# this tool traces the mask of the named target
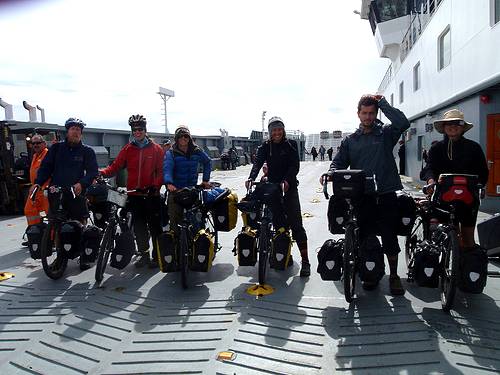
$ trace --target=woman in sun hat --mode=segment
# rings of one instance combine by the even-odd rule
[[[484,152],[478,143],[464,137],[464,133],[472,128],[474,125],[464,120],[464,115],[459,109],[453,109],[444,113],[443,118],[434,122],[434,126],[437,132],[444,134],[443,140],[435,143],[429,148],[427,163],[421,174],[421,178],[429,184],[433,183],[438,179],[439,175],[444,173],[469,174],[478,176],[478,182],[484,186],[486,185],[488,178],[488,169]],[[461,212],[457,212],[458,219],[461,225],[461,240],[464,248],[471,248],[475,246],[474,235],[474,230],[477,217],[478,205],[477,207],[469,208]]]

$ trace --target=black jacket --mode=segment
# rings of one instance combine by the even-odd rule
[[[299,171],[300,162],[299,157],[297,144],[295,140],[290,140],[285,138],[279,143],[274,143],[270,140],[266,141],[258,148],[257,153],[256,160],[250,173],[249,178],[255,180],[264,162],[266,162],[268,167],[268,182],[280,183],[286,180],[288,183],[290,188],[297,188],[298,182],[296,177]]]
[[[462,137],[457,141],[450,143],[449,139],[446,135],[443,140],[436,143],[430,148],[426,165],[420,174],[420,178],[425,181],[432,179],[437,180],[440,174],[447,173],[467,174],[478,175],[479,183],[486,185],[489,173],[484,153],[480,145],[474,141]]]

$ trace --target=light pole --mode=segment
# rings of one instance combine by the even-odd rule
[[[267,111],[263,111],[262,114],[262,141],[264,141],[264,136],[265,122],[265,118]]]
[[[169,98],[175,96],[174,91],[161,87],[159,87],[159,89],[158,93],[161,97],[163,101],[164,107],[164,118],[165,134],[169,134],[168,128],[167,125],[167,110],[166,103]]]

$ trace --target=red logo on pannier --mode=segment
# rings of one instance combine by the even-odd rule
[[[467,186],[468,182],[467,178],[463,176],[453,176],[453,184],[447,191],[442,194],[442,200],[445,202],[459,201],[463,202],[468,205],[472,204],[474,201],[474,196],[470,191]]]

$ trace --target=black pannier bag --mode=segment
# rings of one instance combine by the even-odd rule
[[[362,197],[365,192],[365,188],[366,180],[364,171],[360,170],[336,170],[333,174],[333,189],[334,195],[340,198],[346,198],[357,199]]]
[[[348,211],[349,207],[348,204],[344,198],[340,198],[334,195],[330,197],[329,201],[327,217],[328,217],[328,225],[330,233],[335,234],[341,234],[345,233],[345,224],[348,219]]]
[[[91,225],[86,227],[83,231],[82,236],[82,249],[80,257],[80,261],[84,263],[90,263],[95,261],[97,257],[102,236],[101,230],[96,226]]]
[[[40,259],[41,245],[42,238],[45,230],[47,226],[47,224],[43,222],[37,224],[31,225],[27,228],[26,233],[28,242],[28,246],[32,259]]]
[[[412,197],[405,194],[401,194],[397,196],[398,219],[397,230],[397,234],[401,236],[406,236],[410,235],[412,229],[416,219],[416,211],[417,209],[415,201]]]
[[[329,239],[322,245],[317,255],[318,263],[317,271],[323,280],[332,281],[337,281],[341,279],[343,271],[343,252],[344,240],[342,239],[336,241],[332,239]]]
[[[115,246],[111,254],[110,265],[112,267],[120,270],[126,267],[130,262],[136,250],[135,241],[133,233],[129,229],[124,231],[120,231],[115,237]]]
[[[110,217],[110,212],[111,204],[108,202],[99,202],[97,203],[91,204],[89,208],[92,212],[93,217],[93,221],[96,226],[102,229],[105,229]]]
[[[74,220],[63,222],[60,231],[60,245],[63,251],[66,255],[68,259],[73,259],[80,256],[82,247],[82,234],[83,228],[81,222]]]
[[[213,235],[204,229],[200,229],[194,237],[192,246],[193,246],[192,258],[189,263],[189,267],[191,271],[205,272],[209,271],[211,267],[214,256],[214,251],[215,249]]]
[[[239,266],[255,266],[257,259],[256,233],[257,232],[249,227],[245,227],[238,235],[235,240],[235,253],[238,258],[238,262]]]
[[[439,277],[441,268],[440,261],[440,255],[439,250],[436,251],[425,242],[423,242],[415,252],[413,268],[414,279],[419,286],[424,287],[435,288],[439,286]]]
[[[289,266],[291,250],[292,242],[289,232],[283,228],[281,228],[275,235],[272,240],[271,253],[269,259],[270,267],[279,270],[284,270]]]
[[[500,214],[495,214],[494,216],[478,224],[477,227],[479,238],[479,242],[482,248],[489,250],[493,250],[492,252],[488,251],[489,255],[494,255],[494,253],[498,253],[500,249]]]
[[[464,292],[477,294],[482,293],[487,281],[488,265],[488,258],[485,250],[478,247],[471,250],[461,251],[460,258],[460,268],[458,284],[459,289]]]
[[[163,233],[159,235],[158,240],[158,253],[159,251],[158,261],[161,272],[175,272],[178,266],[178,262],[176,250],[176,245],[174,233],[173,231],[169,231]]]
[[[360,243],[359,254],[358,273],[361,280],[368,282],[377,282],[382,278],[385,273],[384,255],[379,241],[376,236],[369,236]]]

